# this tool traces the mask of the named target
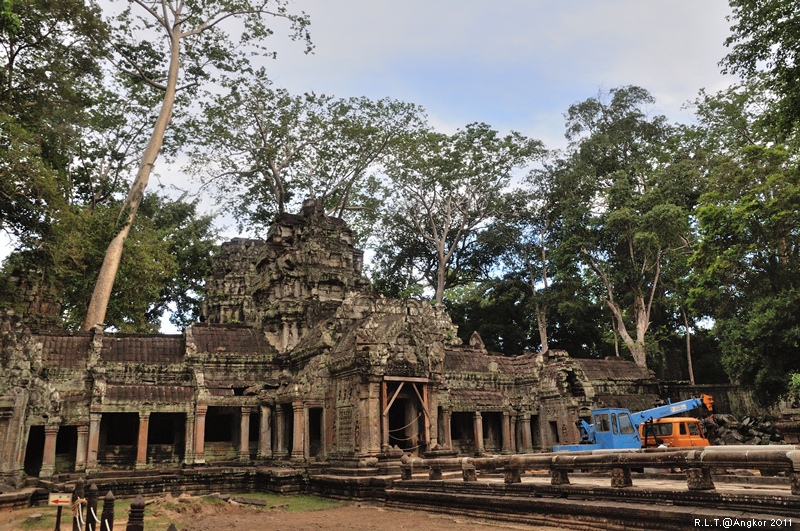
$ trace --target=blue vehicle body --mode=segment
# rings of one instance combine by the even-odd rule
[[[601,408],[592,411],[592,425],[582,420],[577,423],[582,437],[578,444],[553,446],[553,451],[577,451],[611,449],[633,449],[642,447],[642,443],[639,433],[639,427],[642,423],[687,412],[704,406],[711,410],[712,398],[706,394],[700,397],[673,403],[668,400],[666,404],[639,412],[633,413],[623,408]]]

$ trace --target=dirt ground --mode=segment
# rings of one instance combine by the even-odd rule
[[[291,512],[279,508],[268,510],[245,505],[223,503],[194,505],[187,510],[176,511],[165,509],[150,511],[151,515],[145,522],[145,531],[167,531],[170,522],[176,524],[179,531],[201,531],[227,529],[238,531],[317,531],[321,530],[398,531],[407,530],[422,531],[462,531],[497,530],[554,531],[559,528],[497,522],[464,517],[408,510],[388,509],[376,504],[348,503],[328,509]],[[24,521],[32,514],[46,512],[49,508],[30,508],[21,510],[0,511],[0,531],[52,530],[54,519],[33,524]],[[116,518],[114,530],[124,531],[127,523],[124,518]],[[66,510],[61,525],[61,531],[72,530]]]
[[[435,531],[476,531],[490,529],[511,529],[531,531],[553,531],[557,528],[519,525],[486,521],[473,518],[406,510],[388,509],[376,505],[352,504],[330,509],[292,513],[278,510],[258,511],[249,508],[226,505],[205,508],[201,515],[195,515],[182,521],[183,527],[178,527],[183,531],[202,531],[220,529],[230,529],[238,531],[315,531],[330,529],[341,530],[378,531],[394,530]]]

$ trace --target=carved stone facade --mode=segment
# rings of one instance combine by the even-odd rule
[[[405,453],[434,455],[532,452],[578,438],[574,422],[599,405],[649,406],[657,397],[657,383],[651,373],[623,360],[578,360],[561,351],[506,357],[489,354],[477,334],[464,346],[443,307],[418,300],[391,299],[373,293],[362,273],[363,253],[353,246],[352,232],[339,220],[324,216],[312,202],[298,215],[283,214],[276,220],[265,241],[239,239],[223,244],[208,284],[204,320],[178,335],[129,335],[104,333],[99,327],[92,332],[32,331],[8,312],[2,315],[2,372],[0,376],[0,467],[3,482],[20,486],[26,475],[44,478],[70,471],[202,465],[213,462],[319,461],[338,467],[380,467]]]

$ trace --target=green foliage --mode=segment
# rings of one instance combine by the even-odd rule
[[[379,184],[375,172],[400,138],[421,127],[424,120],[421,108],[388,98],[376,101],[365,98],[338,99],[330,96],[313,94],[293,95],[286,90],[269,88],[262,72],[254,81],[244,78],[236,81],[229,92],[216,98],[204,108],[203,120],[194,122],[197,146],[194,150],[192,168],[199,172],[204,186],[214,187],[219,202],[234,214],[241,227],[264,232],[277,213],[299,210],[302,200],[312,196],[323,204],[328,214],[346,219],[355,226],[357,235],[368,233],[376,218],[379,204]]]
[[[109,305],[106,324],[124,332],[156,332],[162,315],[168,308],[172,311],[171,322],[177,326],[186,326],[198,318],[203,282],[209,271],[211,255],[215,242],[210,218],[196,214],[196,202],[172,201],[150,194],[145,200],[124,251],[119,273],[120,277]],[[0,273],[0,299],[13,305],[21,294],[10,278],[30,276],[32,271],[41,276],[41,284],[61,305],[63,327],[76,328],[82,320],[107,243],[118,223],[119,203],[113,202],[93,209],[77,206],[63,209],[51,224],[47,239],[42,241],[38,249],[22,251],[11,255]]]
[[[387,196],[387,208],[382,220],[383,229],[382,242],[383,249],[410,247],[414,252],[402,254],[402,261],[393,260],[391,273],[402,271],[405,278],[424,278],[435,293],[434,300],[441,302],[446,289],[475,279],[476,265],[476,237],[499,212],[503,192],[515,168],[523,166],[541,154],[541,143],[524,137],[518,133],[502,136],[486,124],[471,124],[451,135],[425,131],[406,137],[394,152],[387,164],[387,174],[390,180]],[[400,237],[405,245],[399,246],[390,237]],[[391,252],[379,251],[387,256]]]
[[[800,28],[798,24],[800,8],[794,0],[728,0],[733,12],[730,18],[733,22],[731,28],[732,34],[724,43],[732,50],[721,62],[724,73],[737,73],[748,79],[763,72],[766,88],[778,96],[778,103],[769,111],[783,134],[788,136],[795,130],[800,119]]]
[[[723,161],[712,169],[709,192],[702,197],[697,213],[702,239],[694,259],[698,283],[692,291],[694,306],[714,317],[726,366],[734,378],[756,389],[761,400],[768,404],[788,391],[789,373],[800,368],[800,321],[797,316],[797,295],[800,290],[800,220],[797,205],[800,200],[800,173],[793,155],[780,147],[753,146],[743,148],[739,157]]]

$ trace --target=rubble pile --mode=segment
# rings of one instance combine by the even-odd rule
[[[782,433],[775,427],[775,422],[768,417],[746,417],[740,420],[735,416],[728,414],[713,414],[712,418],[716,426],[715,433],[709,434],[713,444],[718,445],[760,445],[779,444],[784,443]]]

